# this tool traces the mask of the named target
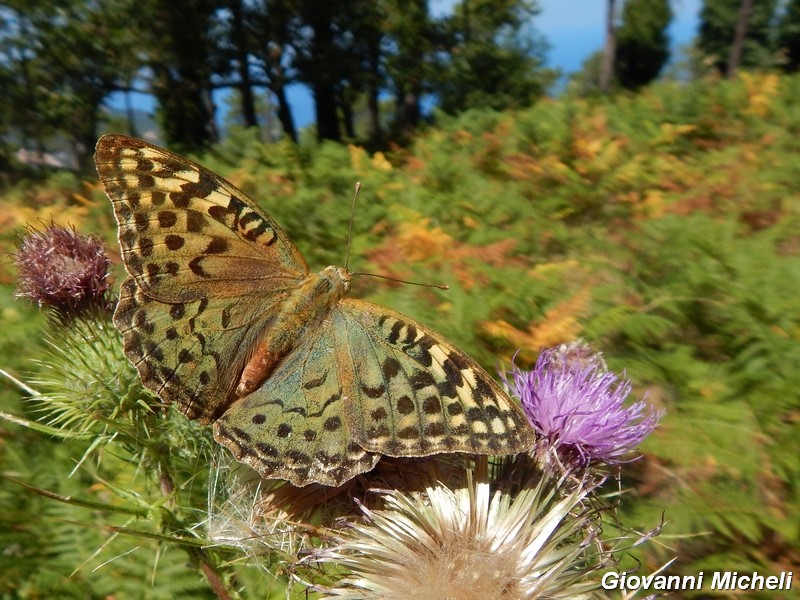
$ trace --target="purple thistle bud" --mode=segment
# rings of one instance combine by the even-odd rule
[[[532,371],[524,371],[514,366],[505,383],[520,400],[529,421],[542,438],[540,447],[547,452],[555,452],[563,465],[584,467],[594,462],[616,464],[625,461],[624,457],[643,441],[655,428],[663,413],[644,401],[639,401],[626,408],[622,405],[631,392],[631,383],[606,370],[601,354],[587,352],[588,346],[580,343],[543,351]]]
[[[42,232],[30,228],[20,241],[14,260],[19,270],[16,296],[28,298],[40,304],[68,312],[78,310],[92,304],[103,305],[103,297],[109,286],[106,280],[110,261],[105,254],[102,243],[98,238],[79,234],[74,231],[51,223]]]

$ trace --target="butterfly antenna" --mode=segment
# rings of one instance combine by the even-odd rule
[[[361,276],[374,277],[404,284],[435,288],[443,290],[449,290],[449,286],[445,284],[438,284],[415,282],[400,279],[374,273],[356,272],[351,274],[354,276]]]
[[[361,183],[356,181],[354,195],[351,207],[351,213],[349,222],[348,235],[348,241],[346,258],[345,263],[345,270],[348,266],[351,252],[352,240],[352,233],[355,209],[357,199],[361,188]]]
[[[414,282],[409,281],[372,273],[357,272],[351,274],[354,276],[358,275],[363,276],[374,277],[405,284],[448,290],[449,286],[445,284],[437,284]],[[352,240],[352,232],[356,203],[361,187],[361,183],[356,181],[354,195],[351,208],[351,213],[348,232],[348,242],[345,266],[345,270],[348,265],[351,252]]]

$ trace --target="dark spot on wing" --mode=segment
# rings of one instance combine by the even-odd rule
[[[177,214],[172,211],[163,210],[159,212],[157,216],[160,227],[164,228],[168,228],[172,227],[176,224],[177,220]]]
[[[415,405],[413,401],[407,396],[403,396],[396,401],[396,405],[397,411],[402,415],[412,414],[415,410]]]
[[[228,242],[225,239],[216,237],[211,240],[208,245],[205,251],[206,254],[219,254],[224,253],[228,250],[229,246]]]
[[[174,251],[180,249],[184,244],[184,239],[181,235],[170,234],[165,237],[165,244],[168,249]]]
[[[196,275],[200,277],[209,277],[209,275],[203,268],[201,264],[200,264],[204,257],[202,256],[198,256],[189,261],[189,269]]]
[[[432,374],[426,371],[416,371],[409,380],[414,390],[420,390],[425,388],[429,386],[435,386],[436,382]]]
[[[323,427],[325,430],[331,432],[339,430],[341,428],[342,424],[340,417],[335,416],[329,418],[324,422]]]
[[[385,394],[386,390],[385,386],[382,384],[375,386],[369,386],[364,383],[361,387],[362,391],[370,398],[380,398]]]
[[[186,210],[187,222],[187,232],[197,233],[201,232],[207,225],[205,216],[201,213],[195,210]]]
[[[439,398],[433,396],[429,396],[424,400],[422,404],[422,408],[424,413],[429,415],[440,414],[442,410],[441,404]]]

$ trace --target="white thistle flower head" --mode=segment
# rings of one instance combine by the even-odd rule
[[[333,563],[352,572],[334,586],[321,590],[330,598],[398,600],[412,598],[420,600],[481,600],[489,598],[589,598],[599,584],[586,578],[602,566],[591,525],[595,515],[583,508],[582,501],[590,491],[583,486],[575,486],[565,494],[566,481],[544,478],[512,494],[483,479],[473,482],[470,477],[466,486],[452,490],[441,484],[430,485],[423,494],[381,490],[386,508],[373,511],[361,506],[367,522],[353,525],[340,534],[339,545],[317,553],[316,560],[321,563]]]

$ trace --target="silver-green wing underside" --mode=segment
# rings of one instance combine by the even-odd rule
[[[260,389],[236,402],[215,424],[215,439],[228,446],[239,460],[248,463],[266,477],[286,478],[297,486],[317,482],[336,486],[373,467],[381,454],[407,457],[449,452],[488,454],[508,454],[523,451],[533,444],[533,433],[521,411],[481,367],[438,335],[405,316],[366,302],[346,299],[331,311],[331,316],[292,352]]]

